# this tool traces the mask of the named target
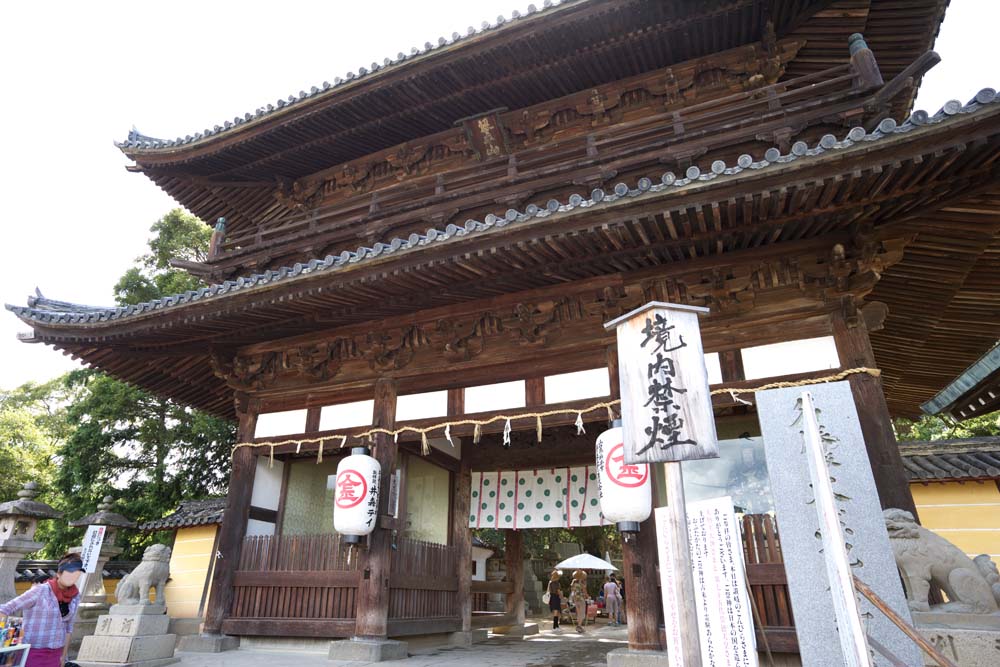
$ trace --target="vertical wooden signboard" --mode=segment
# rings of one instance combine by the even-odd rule
[[[718,457],[718,446],[698,318],[707,308],[651,302],[604,325],[607,330],[616,326],[617,334],[625,462],[629,464],[667,462]]]
[[[667,638],[668,652],[685,665],[702,665],[689,544],[682,475],[680,461],[718,457],[719,452],[698,318],[707,308],[651,302],[604,325],[606,329],[616,327],[624,454],[626,464],[664,463],[668,504],[665,510],[657,510],[661,573],[664,577],[664,611],[668,624]],[[670,557],[664,557],[664,545],[668,532],[671,549]],[[670,630],[670,619],[677,623],[674,632]]]

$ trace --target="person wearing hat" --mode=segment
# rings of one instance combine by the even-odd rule
[[[63,667],[68,648],[80,595],[76,584],[83,571],[82,559],[78,554],[70,553],[63,556],[57,566],[57,575],[44,583],[36,585],[21,595],[0,606],[0,619],[24,611],[23,642],[31,645],[25,667]]]
[[[584,632],[584,626],[586,619],[587,597],[587,576],[585,571],[581,570],[575,570],[572,576],[572,581],[570,589],[570,605],[576,612],[576,630],[579,634]]]

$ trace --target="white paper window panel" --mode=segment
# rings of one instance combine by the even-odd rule
[[[321,410],[319,430],[324,431],[371,425],[373,419],[374,401],[369,400],[333,405],[323,406]]]
[[[404,395],[397,397],[396,414],[396,422],[427,418],[447,416],[448,391],[437,391],[416,394]]]
[[[708,380],[710,385],[718,384],[722,383],[722,377],[720,361],[720,357],[718,352],[704,354]]]
[[[593,397],[604,397],[610,395],[610,380],[607,368],[595,369],[548,376],[544,378],[546,403],[557,403]]]
[[[288,411],[258,414],[257,422],[254,437],[269,437],[290,434],[296,434],[305,432],[307,410],[301,409]]]
[[[465,388],[465,413],[485,412],[511,408],[525,408],[525,383],[522,379],[516,381]]]
[[[751,380],[820,370],[835,369],[841,365],[832,336],[804,339],[741,349],[746,380]]]
[[[251,500],[251,506],[272,510],[277,510],[279,506],[284,464],[281,460],[275,460],[271,466],[269,456],[258,456],[253,485]]]

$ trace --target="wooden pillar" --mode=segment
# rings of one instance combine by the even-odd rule
[[[203,633],[216,635],[221,633],[222,624],[229,612],[232,604],[234,575],[239,563],[241,549],[246,533],[255,474],[257,457],[253,449],[245,447],[235,450],[233,457],[225,513],[217,538],[217,548],[208,606],[205,613]],[[240,393],[236,398],[238,425],[236,436],[237,442],[245,442],[253,437],[256,426],[259,402]]]
[[[471,508],[471,457],[464,451],[458,470],[453,475],[454,480],[451,535],[451,542],[456,551],[456,573],[458,580],[458,587],[456,591],[457,607],[462,624],[461,628],[462,632],[471,632],[472,605],[471,583],[472,547],[472,532],[468,525]],[[464,414],[464,393],[462,389],[449,390],[448,399],[448,417]]]
[[[471,591],[472,539],[472,532],[469,526],[469,519],[471,504],[471,463],[469,458],[463,457],[458,471],[453,474],[454,483],[451,534],[451,540],[456,552],[456,574],[458,578],[458,587],[456,591],[458,612],[462,622],[462,632],[471,631],[472,605]]]
[[[917,513],[893,429],[880,378],[861,373],[848,376],[854,398],[862,432],[882,508],[899,508],[911,512],[916,519]],[[845,368],[866,367],[875,369],[876,363],[863,318],[857,317],[857,323],[850,323],[839,313],[833,317],[832,327],[834,339],[841,366]]]
[[[509,529],[504,529],[505,543],[505,563],[507,580],[512,586],[512,592],[506,597],[505,614],[513,618],[513,625],[517,628],[523,628],[525,620],[524,603],[524,568],[523,535],[520,531]]]
[[[625,582],[625,598],[627,606],[627,629],[629,648],[635,650],[660,650],[659,612],[662,602],[658,594],[658,579],[656,567],[658,556],[654,516],[640,524],[640,530],[628,541],[623,543],[623,575]],[[606,349],[610,383],[610,395],[612,399],[620,399],[617,345],[611,345]],[[654,506],[658,504],[656,490],[658,474],[657,465],[650,465],[651,483],[654,487]]]
[[[368,537],[368,547],[362,562],[362,575],[357,594],[357,617],[355,635],[364,638],[386,638],[388,626],[389,584],[391,568],[392,542],[391,530],[381,526],[382,518],[389,514],[389,485],[392,474],[395,469],[396,447],[393,437],[385,434],[375,434],[372,455],[379,463],[382,471],[379,507],[379,525]],[[386,378],[380,378],[375,385],[373,426],[393,429],[395,424],[397,390],[396,381]]]

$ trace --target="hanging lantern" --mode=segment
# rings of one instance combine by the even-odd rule
[[[334,495],[334,529],[341,535],[344,542],[350,544],[359,543],[361,537],[368,535],[376,528],[379,505],[379,494],[381,471],[378,461],[369,455],[369,450],[365,447],[355,447],[349,456],[345,457],[338,465]]]
[[[624,458],[623,431],[620,420],[614,420],[612,428],[606,430],[597,437],[596,453],[601,511],[608,522],[616,523],[619,531],[623,533],[639,532],[639,524],[650,516],[652,507],[652,495],[649,468],[649,464],[626,464]]]

